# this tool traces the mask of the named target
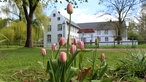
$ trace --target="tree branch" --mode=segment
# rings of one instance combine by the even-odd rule
[[[25,15],[27,22],[29,20],[28,13],[25,2],[24,1],[24,0],[23,1],[23,3],[24,4],[22,4]]]

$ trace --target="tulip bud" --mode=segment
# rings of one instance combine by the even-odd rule
[[[73,12],[73,8],[71,3],[70,2],[67,6],[67,12],[68,14],[72,14]]]
[[[84,49],[84,42],[83,41],[79,41],[78,44],[78,45],[80,49]]]
[[[77,43],[77,39],[75,38],[72,40],[74,41],[74,45],[78,44]]]
[[[62,46],[65,44],[65,38],[63,37],[62,36],[59,40],[59,45]]]
[[[52,44],[52,50],[56,50],[56,44]]]
[[[43,48],[41,50],[42,55],[45,56],[46,54],[46,50],[47,49]]]
[[[64,62],[62,63],[66,62],[67,58],[66,53],[64,52],[60,52],[60,62]]]
[[[105,59],[105,54],[103,52],[100,57],[101,61],[104,61]]]
[[[98,38],[96,38],[95,41],[95,45],[98,45]]]
[[[76,51],[76,46],[74,45],[72,45],[70,49],[70,53],[74,54]]]

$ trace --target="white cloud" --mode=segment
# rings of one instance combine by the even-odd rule
[[[2,19],[7,18],[7,15],[3,13],[1,9],[2,9],[3,6],[7,5],[7,2],[0,2],[0,16]]]
[[[73,21],[77,23],[91,22],[102,22],[112,20],[117,20],[116,17],[110,15],[104,14],[103,16],[103,13],[99,13],[95,15],[93,14],[87,14],[88,10],[89,9],[74,9],[74,11],[72,15],[72,21]],[[66,11],[67,10],[62,9],[58,10],[60,11],[62,15],[68,18],[69,18],[69,16]]]

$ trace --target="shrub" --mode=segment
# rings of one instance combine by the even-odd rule
[[[120,60],[121,64],[120,63],[115,71],[117,73],[117,77],[118,76],[122,79],[125,77],[133,77],[144,78],[144,77],[146,74],[146,52],[140,51],[132,51],[128,52],[128,54],[129,56],[124,59],[126,60]]]

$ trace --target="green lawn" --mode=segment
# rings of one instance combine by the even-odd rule
[[[41,65],[37,63],[39,62],[37,61],[42,61],[43,58],[42,57],[40,52],[40,48],[4,48],[0,48],[0,81],[3,80],[7,82],[14,81],[14,82],[18,82],[23,81],[29,79],[38,79],[42,78],[43,79],[47,79],[47,75],[44,73],[45,69],[42,69]],[[101,53],[105,53],[106,57],[107,65],[108,63],[109,67],[115,67],[116,65],[119,61],[119,59],[122,59],[127,56],[126,52],[128,51],[124,50],[106,50],[102,49],[104,50],[98,50],[97,53],[97,65],[100,63],[99,58]],[[92,50],[87,50],[89,51],[84,51],[84,53],[83,66],[88,67],[90,67],[90,62],[87,61],[88,58],[92,58],[92,54],[93,54]],[[47,50],[47,56],[45,56],[45,61],[47,61],[47,59],[51,53],[51,51],[49,50]]]

